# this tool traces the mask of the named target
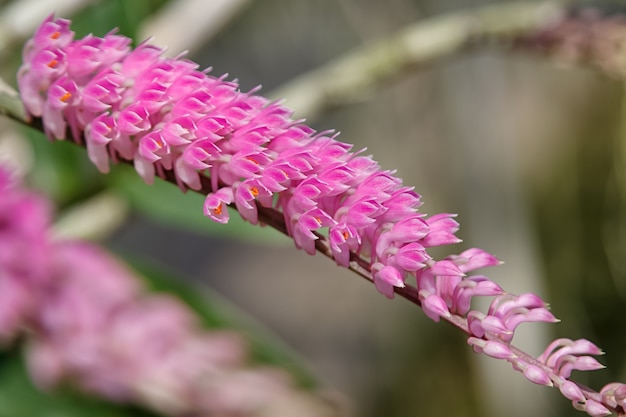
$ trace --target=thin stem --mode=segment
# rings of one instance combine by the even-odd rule
[[[161,9],[143,21],[140,27],[138,38],[142,40],[150,38],[152,44],[167,46],[165,54],[178,54],[181,50],[194,51],[204,44],[249,4],[250,0],[175,0],[169,2]],[[182,26],[186,30],[181,30]]]
[[[309,116],[314,115],[329,106],[348,101],[372,87],[409,69],[413,69],[458,52],[471,45],[496,39],[510,39],[534,32],[563,16],[565,9],[563,3],[551,1],[545,2],[515,3],[503,5],[492,5],[468,11],[459,12],[417,23],[406,28],[391,37],[361,48],[345,56],[295,80],[275,93],[290,98],[290,106]],[[0,86],[0,112],[18,121],[41,130],[41,120],[27,120],[17,93],[3,82]],[[288,236],[283,214],[276,210],[258,206],[259,220]],[[351,253],[350,271],[373,283],[368,261]],[[396,294],[421,307],[415,287],[408,285],[403,288],[395,288]],[[326,238],[319,234],[316,243],[317,251],[332,259],[332,252]],[[469,335],[466,320],[462,317],[454,316],[444,319]],[[203,176],[201,193],[205,195],[212,191],[209,177]],[[163,179],[176,184],[176,180],[173,171],[163,170]],[[132,162],[119,157],[120,162],[132,164]]]
[[[283,214],[276,209],[264,207],[257,203],[259,221],[275,229],[288,236],[287,229]],[[541,368],[554,382],[560,378],[551,368],[540,362],[536,358],[510,344],[509,349],[520,359],[527,363]],[[372,284],[373,280],[368,261],[352,252],[349,269]],[[407,285],[402,288],[394,287],[394,293],[416,305],[421,307],[417,288],[411,285]],[[469,336],[473,336],[469,330],[467,319],[461,315],[452,314],[448,317],[442,315],[442,319],[463,332]],[[616,414],[621,415],[621,408],[613,408],[603,402],[601,394],[589,388],[579,385],[586,398],[591,399],[603,404]],[[318,238],[315,245],[318,252],[332,259],[332,253],[327,238],[316,232]],[[200,175],[201,186],[200,190],[191,190],[207,196],[212,190],[211,179],[205,175]],[[161,176],[162,180],[178,185],[174,171],[164,169]],[[18,117],[13,117],[28,126],[41,130],[41,119],[34,119],[29,122]],[[119,156],[117,161],[132,165],[133,161]],[[80,146],[84,146],[85,141],[74,138],[72,142]],[[71,133],[68,128],[68,137],[72,137]],[[220,187],[226,185],[220,183]],[[484,337],[485,341],[490,338]]]
[[[87,240],[101,240],[110,235],[121,226],[127,218],[130,211],[127,201],[121,197],[109,191],[104,191],[64,211],[56,221],[53,227],[53,235],[55,239],[65,239],[69,238]]]
[[[23,106],[18,93],[0,77],[0,113],[16,121],[29,125]]]
[[[503,40],[518,45],[517,41],[527,39],[534,40],[533,36],[543,31],[551,24],[563,18],[566,8],[562,3],[542,2],[538,3],[519,3],[491,6],[467,12],[462,12],[418,23],[385,40],[366,46],[291,83],[275,94],[291,98],[289,104],[305,114],[311,116],[331,106],[348,102],[357,98],[362,94],[407,70],[428,64],[473,46],[497,40]],[[31,127],[42,130],[41,119],[27,120],[18,95],[7,86],[0,82],[0,113]],[[283,233],[288,234],[283,214],[276,209],[258,206],[259,220]],[[368,260],[352,253],[349,269],[366,280],[373,282]],[[539,367],[555,379],[559,378],[551,369],[528,354],[510,345],[512,352],[525,362]],[[395,293],[420,307],[416,286],[407,285],[403,288],[394,288]],[[466,318],[457,315],[442,318],[470,336]],[[332,252],[327,238],[319,233],[315,250],[332,259]],[[598,392],[581,386],[586,397],[602,403],[614,412],[622,412],[620,407],[614,408],[605,404]],[[202,176],[200,193],[206,195],[212,191],[209,177]],[[161,175],[164,180],[177,184],[174,171],[163,169]],[[522,47],[537,48],[537,44],[530,42],[518,44]],[[591,60],[580,60],[583,64],[599,65]],[[558,34],[564,36],[575,34],[565,31]],[[132,164],[132,161],[119,158],[121,162]],[[79,138],[73,138],[78,143],[85,143]],[[599,64],[600,69],[607,68]]]
[[[387,84],[393,79],[474,46],[479,46],[494,42],[510,42],[518,37],[534,33],[561,19],[567,10],[565,2],[541,1],[490,5],[467,11],[462,11],[418,22],[404,28],[392,35],[376,42],[359,47],[331,62],[296,78],[270,94],[274,98],[285,98],[288,105],[300,115],[310,119],[330,108],[361,100],[378,87]]]

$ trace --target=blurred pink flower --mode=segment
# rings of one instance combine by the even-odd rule
[[[45,200],[19,187],[6,170],[0,167],[0,342],[8,343],[21,334],[27,340],[27,366],[36,384],[43,388],[51,388],[61,383],[70,383],[81,389],[114,401],[132,402],[169,415],[223,415],[254,416],[278,406],[280,402],[298,403],[304,395],[310,402],[314,396],[301,390],[284,371],[272,367],[253,365],[243,336],[233,331],[204,329],[196,316],[187,306],[171,296],[149,294],[135,275],[95,245],[79,242],[55,242],[47,238],[51,212]],[[299,410],[298,415],[306,415],[307,410]],[[333,415],[328,408],[322,415]]]
[[[25,326],[31,325],[32,315],[39,301],[41,288],[49,278],[48,272],[50,260],[47,233],[51,215],[48,203],[42,198],[30,192],[21,189],[8,171],[0,167],[0,342],[10,341]]]
[[[189,308],[171,296],[147,294],[133,274],[95,246],[78,242],[59,242],[54,245],[50,285],[45,287],[36,315],[38,330],[29,341],[28,360],[30,372],[41,387],[48,388],[63,382],[70,382],[85,390],[112,400],[142,404],[169,415],[256,415],[260,410],[271,406],[280,395],[290,396],[298,391],[293,381],[279,369],[251,366],[245,340],[235,332],[223,330],[205,331]]]

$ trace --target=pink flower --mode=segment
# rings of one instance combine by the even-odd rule
[[[29,372],[39,388],[50,388],[63,383],[111,400],[130,402],[170,415],[255,415],[281,401],[302,396],[292,380],[282,370],[252,365],[244,339],[238,333],[222,330],[206,330],[200,327],[198,319],[188,307],[169,295],[147,295],[138,279],[129,271],[97,247],[79,242],[50,242],[47,237],[50,217],[47,203],[37,196],[20,188],[4,169],[0,168],[0,344],[11,342],[18,336],[27,340],[26,358]],[[233,199],[228,187],[215,192],[220,205]],[[212,207],[212,215],[219,216],[217,207]]]
[[[317,208],[313,208],[293,218],[292,231],[293,229],[293,237],[297,247],[301,248],[311,255],[316,253],[314,243],[319,237],[312,232],[324,227],[332,226],[337,223],[323,210]]]
[[[184,190],[189,188],[207,193],[204,206],[205,215],[221,224],[229,221],[227,206],[234,204],[244,220],[258,224],[260,212],[282,215],[286,229],[298,247],[313,255],[318,247],[324,248],[341,266],[350,266],[351,258],[359,256],[359,265],[368,264],[375,287],[389,299],[412,279],[417,286],[401,292],[412,295],[432,320],[447,319],[470,333],[469,343],[477,350],[494,358],[507,360],[531,382],[556,387],[591,415],[604,415],[609,409],[567,383],[572,370],[598,370],[601,366],[592,356],[596,351],[588,341],[555,341],[538,360],[522,357],[509,345],[518,326],[525,322],[557,322],[544,301],[534,294],[510,295],[483,275],[466,275],[480,268],[500,264],[496,257],[476,247],[437,261],[428,252],[429,248],[462,242],[456,235],[459,227],[454,214],[440,213],[429,217],[419,211],[421,197],[391,171],[382,170],[373,158],[352,150],[352,145],[339,141],[334,131],[318,133],[292,117],[290,110],[251,91],[242,93],[235,82],[211,75],[187,59],[162,57],[160,49],[145,43],[131,51],[129,39],[110,33],[101,39],[91,35],[75,41],[67,20],[48,18],[23,50],[24,62],[17,76],[28,115],[42,118],[45,132],[53,139],[64,139],[68,128],[77,143],[84,136],[90,158],[102,172],[108,171],[108,160],[132,162],[139,175],[149,184],[156,175],[171,178]],[[169,384],[170,367],[182,359],[165,353],[173,350],[165,339],[162,351],[155,347],[152,359],[163,359],[161,366],[145,371],[158,388],[177,393],[178,387]],[[124,368],[105,381],[92,372],[84,384],[119,396],[123,390]],[[59,374],[60,358],[41,349],[39,360],[53,374]],[[470,309],[474,296],[494,297],[486,314]],[[131,319],[115,328],[138,344],[144,344],[148,336],[122,329],[133,324]],[[623,390],[607,388],[605,403],[623,401]],[[80,311],[84,306],[70,294],[66,304]],[[166,321],[152,324],[165,336],[169,333]],[[45,319],[45,323],[65,323],[54,315],[64,313],[60,310]],[[16,300],[20,300],[20,288],[7,286]],[[175,410],[179,405],[168,401],[164,406]]]
[[[271,206],[272,202],[272,194],[270,190],[264,186],[264,184],[257,179],[249,179],[241,183],[235,185],[235,203],[238,211],[243,218],[253,224],[258,224],[258,214],[256,201],[266,206]]]
[[[349,265],[350,257],[350,251],[356,251],[359,247],[361,243],[361,238],[356,228],[345,223],[339,223],[329,228],[329,240],[334,256],[334,258],[339,265],[346,267]]]
[[[41,287],[49,280],[48,273],[50,258],[50,250],[47,238],[47,231],[51,215],[48,203],[37,195],[20,189],[16,181],[12,179],[8,171],[0,167],[0,343],[11,340],[27,325],[32,323],[34,312],[39,302]]]
[[[91,36],[74,40],[67,21],[50,17],[27,47],[19,77],[21,91],[36,93],[32,105],[27,104],[27,111],[34,116],[42,116],[45,129],[51,138],[63,139],[68,125],[75,138],[85,137],[89,157],[101,171],[108,171],[108,159],[132,159],[137,171],[148,184],[165,170],[173,170],[180,187],[202,189],[201,174],[210,173],[213,192],[207,199],[204,212],[215,221],[228,222],[225,205],[234,203],[242,216],[253,224],[258,222],[257,205],[281,211],[297,246],[313,254],[318,233],[329,237],[333,254],[338,264],[347,266],[351,251],[368,254],[371,248],[382,248],[371,254],[370,264],[382,263],[407,278],[426,266],[430,258],[423,248],[459,242],[454,235],[459,226],[448,213],[426,219],[416,211],[421,203],[417,194],[390,171],[382,171],[373,159],[351,152],[352,145],[338,141],[334,132],[316,133],[299,121],[291,120],[291,110],[250,92],[240,92],[234,83],[198,70],[196,64],[182,59],[162,57],[159,49],[144,43],[133,50],[129,49],[130,39],[111,33],[102,38]],[[401,282],[387,276],[382,282]],[[379,285],[379,289],[390,295],[388,287]],[[232,190],[219,195],[221,187]],[[56,40],[57,31],[64,41]]]
[[[553,314],[548,311],[547,306],[543,300],[534,294],[527,293],[518,296],[510,294],[503,294],[496,297],[492,302],[486,315],[475,313],[471,314],[471,326],[472,332],[475,336],[480,337],[487,335],[507,342],[511,341],[515,330],[520,323],[527,322],[544,322],[553,323],[558,321]],[[493,288],[495,292],[498,289]]]
[[[508,359],[506,360],[514,359],[517,357],[510,349],[506,344],[499,341],[491,340],[485,340],[477,338],[471,337],[468,340],[468,344],[472,345],[477,353],[483,353],[487,355],[496,359]]]
[[[234,199],[232,188],[228,187],[224,187],[214,193],[209,194],[205,200],[204,207],[204,215],[219,223],[227,223],[229,218],[228,208],[227,207]]]
[[[569,378],[573,370],[597,370],[605,367],[590,355],[601,355],[603,353],[596,345],[585,339],[573,340],[562,338],[556,340],[549,345],[544,352],[538,359],[554,370],[555,373],[564,378]]]
[[[376,288],[388,298],[393,298],[393,287],[404,287],[404,280],[401,273],[398,269],[391,266],[386,266],[377,262],[372,268],[373,278]]]

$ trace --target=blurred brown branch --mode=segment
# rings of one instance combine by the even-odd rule
[[[489,5],[475,9],[461,11],[415,23],[388,37],[371,44],[367,44],[289,82],[270,94],[275,98],[286,98],[288,106],[297,110],[297,114],[311,118],[327,109],[360,100],[378,87],[401,75],[462,51],[470,47],[476,47],[495,42],[512,43],[515,39],[537,33],[559,22],[567,14],[566,2],[544,1]]]

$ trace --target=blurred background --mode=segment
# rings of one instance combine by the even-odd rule
[[[555,337],[588,338],[608,352],[601,360],[608,368],[575,377],[596,390],[609,381],[626,380],[625,326],[626,288],[626,156],[622,84],[589,69],[561,66],[536,55],[493,46],[471,51],[400,76],[368,92],[353,103],[310,115],[298,113],[319,130],[341,130],[340,139],[368,149],[385,169],[393,169],[423,196],[425,213],[458,212],[463,243],[449,249],[451,254],[476,246],[493,253],[507,263],[486,273],[510,292],[535,292],[548,301],[562,324],[523,326],[514,343],[536,355]],[[83,150],[66,143],[51,144],[41,135],[1,119],[0,157],[21,168],[30,185],[52,197],[59,205],[59,232],[96,238],[121,257],[168,271],[201,293],[222,297],[251,316],[270,336],[284,341],[349,415],[370,416],[581,416],[557,391],[532,385],[507,365],[475,355],[455,328],[431,322],[413,305],[399,298],[391,302],[357,277],[322,256],[311,257],[294,249],[292,242],[275,232],[234,221],[228,226],[215,225],[201,215],[202,196],[181,194],[168,183],[145,187],[129,167],[116,167],[109,176],[101,176],[89,163]],[[56,6],[58,16],[71,18],[77,36],[105,34],[115,27],[138,42],[151,35],[173,55],[189,49],[189,58],[239,81],[244,92],[260,84],[267,96],[288,81],[358,47],[440,14],[497,2],[458,0],[299,0],[227,1],[163,0],[42,1],[0,1],[0,65],[3,78],[13,85],[22,42]],[[83,215],[98,210],[101,216]]]

